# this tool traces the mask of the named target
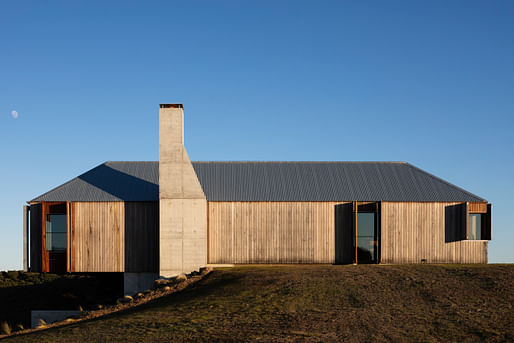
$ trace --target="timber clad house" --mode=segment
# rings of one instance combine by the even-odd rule
[[[183,107],[179,104],[161,104],[159,112],[159,162],[107,162],[32,200],[24,207],[25,269],[43,272],[124,272],[126,289],[142,289],[156,278],[191,272],[209,264],[320,263],[340,264],[363,263],[487,263],[488,242],[491,238],[491,203],[405,162],[190,162],[184,146],[183,133]]]

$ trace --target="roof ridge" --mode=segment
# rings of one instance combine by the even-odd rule
[[[160,161],[114,161],[110,160],[112,161],[106,161],[102,164],[111,163],[155,163]]]
[[[256,161],[248,160],[243,160],[239,161],[231,160],[227,160],[225,161],[190,161],[193,163],[342,163],[353,164],[351,163],[360,164],[367,163],[371,164],[375,163],[386,164],[408,164],[404,161],[272,161],[254,160]]]

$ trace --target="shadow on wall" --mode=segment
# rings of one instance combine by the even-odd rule
[[[99,166],[84,174],[79,176],[78,178],[123,201],[156,201],[159,197],[159,189],[158,184],[153,183],[140,178],[136,177],[115,169],[105,164]]]
[[[464,202],[463,204],[451,205],[445,207],[445,242],[447,243],[459,241],[465,239],[466,233],[466,205]]]

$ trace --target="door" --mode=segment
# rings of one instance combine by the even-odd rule
[[[43,272],[60,273],[65,273],[67,270],[67,228],[67,208],[66,203],[43,203],[43,223],[42,227],[43,231],[42,238],[43,251],[42,258],[43,256],[42,266]]]

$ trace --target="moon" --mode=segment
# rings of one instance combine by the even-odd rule
[[[12,110],[11,112],[11,116],[15,119],[17,119],[19,114],[18,113],[16,110]]]

